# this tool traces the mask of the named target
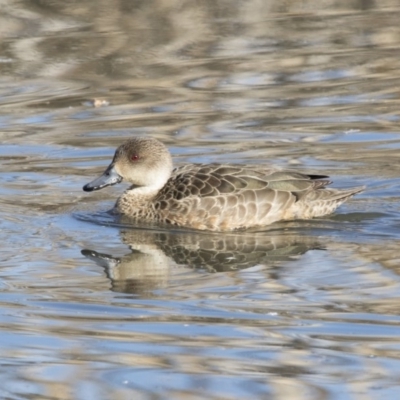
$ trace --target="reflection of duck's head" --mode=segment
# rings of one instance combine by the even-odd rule
[[[104,187],[116,184],[124,180],[136,187],[140,187],[144,192],[148,193],[152,192],[157,193],[165,184],[171,175],[172,169],[172,159],[168,150],[162,143],[155,139],[143,137],[130,139],[117,148],[112,162],[103,174],[98,178],[84,186],[83,189],[88,192],[101,189]]]
[[[168,281],[170,261],[168,257],[159,249],[155,245],[150,243],[149,245],[143,244],[138,244],[137,249],[133,249],[128,253],[121,257],[117,257],[109,254],[97,252],[89,249],[83,249],[80,253],[103,268],[112,283],[112,290],[117,292],[134,293],[148,296],[154,290],[164,287]]]

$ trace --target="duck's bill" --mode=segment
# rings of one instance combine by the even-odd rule
[[[101,189],[107,186],[115,185],[116,184],[122,181],[122,177],[116,172],[113,164],[111,164],[102,175],[91,182],[85,185],[83,188],[84,191],[89,192]]]

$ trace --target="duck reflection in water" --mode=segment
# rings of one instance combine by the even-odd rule
[[[149,295],[153,291],[167,286],[171,268],[183,267],[195,269],[201,269],[211,273],[232,271],[244,269],[260,265],[267,268],[271,268],[294,259],[311,249],[323,249],[315,239],[302,236],[293,236],[282,233],[275,235],[263,233],[228,234],[209,234],[193,232],[162,231],[129,229],[121,232],[123,242],[130,247],[131,252],[121,257],[111,255],[87,249],[82,250],[82,254],[104,268],[107,276],[111,281],[113,291]]]

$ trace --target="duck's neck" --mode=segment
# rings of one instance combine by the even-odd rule
[[[135,197],[152,198],[159,192],[162,187],[163,186],[159,187],[159,185],[149,186],[136,186],[134,185],[127,189],[124,194]]]
[[[132,186],[125,191],[117,201],[116,206],[117,209],[120,213],[125,214],[132,216],[144,216],[143,214],[147,213],[152,207],[152,201],[157,194],[161,188],[154,186]]]

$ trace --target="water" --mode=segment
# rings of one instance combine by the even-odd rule
[[[212,1],[194,2],[167,1],[69,2],[65,4],[9,1],[0,3],[0,227],[0,325],[0,399],[232,399],[255,398],[296,399],[394,399],[399,395],[398,374],[400,367],[400,291],[399,120],[399,6],[392,0],[345,2]],[[87,194],[81,188],[107,166],[117,145],[133,135],[153,135],[170,147],[176,164],[191,162],[267,163],[311,173],[329,174],[337,187],[367,185],[367,190],[339,208],[336,214],[309,221],[293,221],[247,232],[221,234],[121,223],[106,213],[126,185]]]

